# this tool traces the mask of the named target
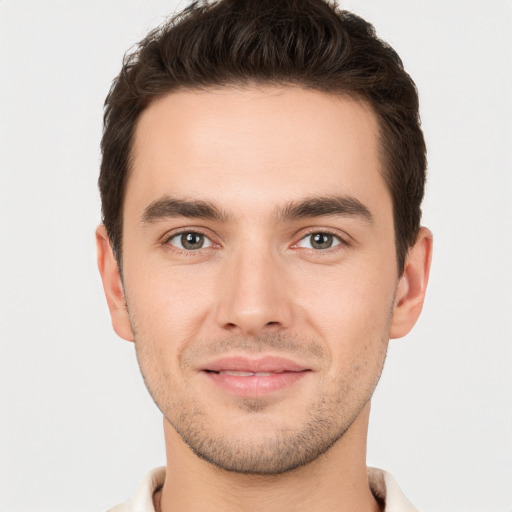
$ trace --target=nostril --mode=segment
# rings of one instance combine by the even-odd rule
[[[224,325],[224,329],[232,333],[240,331],[248,335],[253,335],[260,331],[274,330],[278,328],[282,325],[280,321],[270,321],[262,324],[252,325],[242,322],[240,325],[235,322],[229,322]]]

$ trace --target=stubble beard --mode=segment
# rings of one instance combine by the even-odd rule
[[[366,403],[362,403],[353,416],[341,424],[325,413],[326,402],[319,404],[310,412],[309,417],[298,429],[292,431],[275,429],[265,438],[258,437],[256,443],[250,436],[250,432],[237,438],[214,434],[208,427],[208,421],[200,411],[196,411],[192,414],[185,413],[173,418],[166,415],[167,420],[196,455],[206,461],[223,470],[244,474],[263,475],[276,475],[288,472],[312,462],[328,451],[346,432]],[[241,410],[257,414],[267,407],[263,399],[242,399],[239,406]]]
[[[151,345],[134,330],[136,353],[143,378],[150,394],[166,419],[195,455],[221,469],[244,474],[275,475],[284,473],[313,462],[342,438],[370,399],[380,377],[386,353],[387,339],[381,341],[382,352],[377,359],[377,366],[368,369],[363,353],[354,365],[332,382],[309,404],[301,421],[293,429],[276,426],[264,434],[253,435],[249,430],[252,424],[251,417],[257,422],[262,423],[261,415],[273,405],[265,398],[240,398],[237,404],[241,414],[250,415],[246,430],[228,434],[220,428],[211,428],[217,418],[210,418],[205,407],[196,397],[186,395],[186,385],[182,394],[178,393],[174,384],[169,381],[171,373],[157,368]],[[323,347],[315,342],[302,340],[273,333],[251,340],[238,338],[228,339],[216,344],[191,344],[194,348],[183,353],[182,362],[185,366],[188,360],[193,360],[204,346],[214,347],[214,352],[222,353],[230,349],[241,349],[255,353],[270,348],[292,354],[296,351],[309,354],[321,360],[326,357]],[[375,345],[368,344],[367,351],[375,349]]]

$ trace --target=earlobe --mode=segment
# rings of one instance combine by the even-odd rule
[[[110,243],[110,241],[104,225],[100,225],[96,231],[97,259],[98,268],[102,279],[105,294],[110,312],[113,327],[116,333],[122,338],[128,341],[133,341],[134,339],[125,299],[123,285],[118,265]]]
[[[423,306],[429,275],[432,255],[433,237],[431,232],[427,228],[421,227],[416,242],[410,249],[407,256],[404,272],[400,279],[397,287],[390,332],[390,338],[399,338],[405,336],[412,328],[416,322],[421,312]]]

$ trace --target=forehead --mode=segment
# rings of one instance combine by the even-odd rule
[[[206,91],[186,90],[171,93],[155,101],[142,113],[135,131],[131,174],[128,181],[126,201],[140,200],[140,208],[147,206],[147,202],[165,194],[218,200],[248,206],[247,200],[271,205],[284,199],[293,200],[305,195],[341,193],[358,197],[361,201],[376,200],[389,201],[389,195],[381,175],[378,145],[378,123],[375,115],[365,103],[349,97],[290,87],[247,88],[239,89],[225,87]]]

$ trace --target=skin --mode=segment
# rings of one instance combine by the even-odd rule
[[[420,313],[428,280],[432,243],[431,233],[423,227],[409,252],[403,276],[397,274],[391,197],[383,179],[378,154],[378,129],[375,115],[366,104],[344,97],[295,88],[273,87],[174,92],[154,102],[142,114],[135,133],[133,167],[126,189],[123,223],[123,280],[103,226],[97,229],[98,261],[114,328],[122,338],[135,342],[140,367],[150,393],[163,414],[168,465],[165,486],[155,497],[158,508],[167,512],[175,510],[360,511],[380,510],[369,489],[365,461],[370,399],[381,373],[389,339],[403,336],[412,328]],[[300,379],[271,392],[259,391],[241,396],[218,386],[204,370],[216,358],[228,355],[256,359],[263,356],[282,356],[306,369]],[[217,215],[198,216],[197,201],[216,207]],[[183,246],[183,233],[191,233],[195,246]],[[339,209],[326,207],[333,197],[342,198]],[[183,212],[183,202],[195,207]],[[325,245],[315,245],[315,234]]]

